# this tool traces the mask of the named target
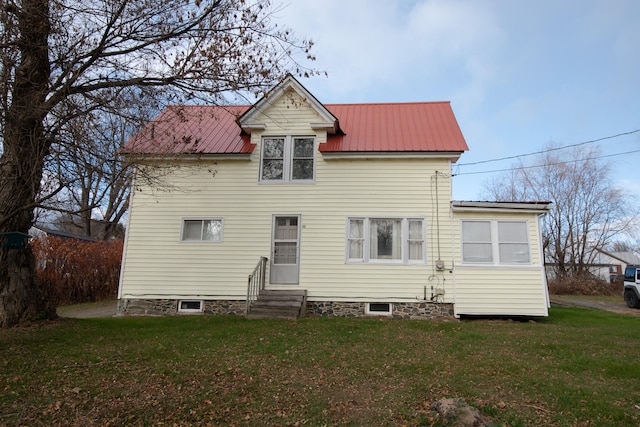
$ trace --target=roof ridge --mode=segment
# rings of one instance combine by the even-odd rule
[[[408,105],[431,104],[450,104],[451,100],[442,100],[438,101],[412,101],[390,102],[372,102],[350,103],[323,103],[323,105],[340,106],[363,106],[386,105]],[[167,104],[166,108],[224,108],[239,108],[252,107],[252,104],[208,104],[204,105],[196,104]]]
[[[199,104],[167,104],[164,108],[187,108],[185,107],[192,108],[211,108],[215,107],[220,108],[227,108],[231,107],[236,108],[251,107],[251,104],[203,104],[205,105]]]
[[[379,105],[407,105],[430,104],[449,104],[452,102],[449,100],[443,100],[439,101],[417,101],[395,102],[387,102],[355,103],[327,103],[323,105],[328,105],[337,106],[335,105],[344,106],[349,106],[353,105],[356,106]]]

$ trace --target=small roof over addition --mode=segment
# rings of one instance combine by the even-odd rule
[[[451,204],[453,212],[472,211],[507,211],[511,212],[518,211],[544,214],[550,210],[552,202],[548,201],[512,201],[508,202],[500,201],[452,201]]]

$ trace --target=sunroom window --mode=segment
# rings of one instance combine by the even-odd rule
[[[282,183],[291,182],[313,182],[315,165],[315,141],[314,137],[297,137],[288,136],[284,137],[263,137],[262,142],[260,176],[260,182]]]
[[[493,263],[493,253],[491,231],[491,221],[463,221],[462,226],[463,244],[463,261],[473,263]]]
[[[530,247],[528,237],[527,221],[504,221],[474,220],[472,221],[462,221],[462,250],[463,262],[468,263],[503,264],[525,264],[530,262]]]
[[[528,263],[530,260],[528,237],[526,222],[518,221],[498,221],[499,258],[501,263]]]

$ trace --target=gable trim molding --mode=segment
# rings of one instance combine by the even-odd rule
[[[238,118],[238,123],[243,131],[250,133],[252,129],[266,129],[265,124],[256,122],[256,118],[270,106],[277,99],[289,90],[293,90],[312,107],[315,111],[323,120],[321,123],[311,123],[313,129],[326,129],[330,133],[341,133],[338,119],[316,98],[301,84],[290,74],[287,74],[281,82],[268,92],[250,108]]]

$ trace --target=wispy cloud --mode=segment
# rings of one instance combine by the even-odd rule
[[[451,100],[471,151],[463,156],[465,162],[526,152],[542,147],[551,140],[563,144],[619,133],[640,127],[640,78],[640,57],[636,54],[640,39],[640,2],[635,0],[540,0],[532,2],[495,0],[322,0],[294,0],[280,12],[281,22],[292,28],[300,35],[316,41],[317,68],[328,71],[329,77],[316,77],[303,82],[322,102],[365,102]],[[477,180],[454,187],[454,196],[468,199],[479,193]]]
[[[484,92],[484,82],[494,77],[493,64],[505,38],[492,12],[474,2],[429,1],[413,2],[366,1],[346,1],[329,0],[321,2],[293,2],[282,13],[299,34],[310,35],[315,41],[319,68],[327,70],[331,78],[324,82],[320,78],[324,96],[334,101],[371,101],[370,97],[386,101],[417,100],[416,96],[424,96],[425,92],[438,95],[455,91],[475,103],[481,102],[473,99]],[[465,83],[463,87],[451,87],[451,74],[459,76]]]

